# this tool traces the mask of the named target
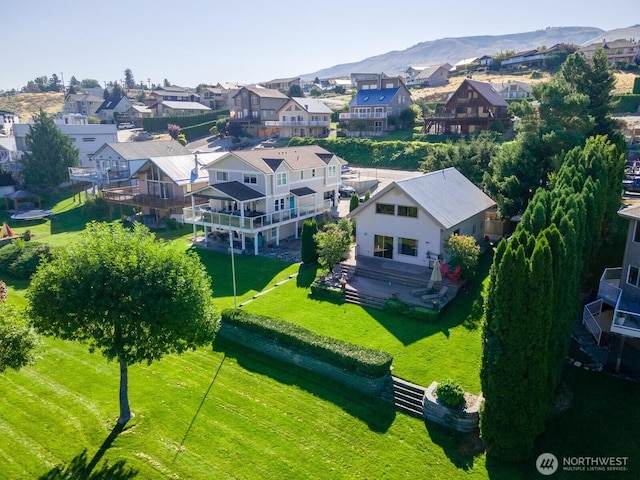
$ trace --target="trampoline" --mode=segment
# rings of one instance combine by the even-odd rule
[[[11,218],[17,220],[25,220],[40,219],[48,217],[52,215],[52,213],[50,210],[36,209],[31,210],[18,212],[12,215],[11,214]]]

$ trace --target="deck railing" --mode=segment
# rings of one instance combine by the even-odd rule
[[[183,208],[184,223],[203,225],[226,229],[232,228],[249,231],[261,230],[266,226],[276,226],[283,223],[288,223],[293,220],[306,218],[323,213],[331,208],[331,201],[327,200],[316,205],[305,206],[263,214],[253,214],[249,216],[242,216],[236,213],[232,213],[214,212],[206,207]]]
[[[603,273],[599,282],[598,297],[599,298],[609,305],[614,306],[616,305],[621,293],[621,289],[619,288],[622,270],[619,266],[618,268],[607,268]]]
[[[600,344],[602,332],[603,331],[598,322],[595,316],[599,316],[602,312],[602,307],[603,301],[600,299],[584,306],[583,311],[583,316],[582,323],[587,329],[594,337],[599,347]]]

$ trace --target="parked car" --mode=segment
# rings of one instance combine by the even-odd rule
[[[640,192],[640,176],[631,176],[633,177],[628,177],[622,181],[622,186],[625,191],[630,192]]]
[[[351,168],[347,164],[343,164],[341,167],[341,173],[347,173],[351,172]]]
[[[355,193],[355,189],[352,187],[344,184],[340,184],[339,189],[339,193],[340,197],[351,197],[352,194]]]
[[[131,129],[135,128],[135,125],[133,123],[129,122],[123,122],[118,125],[118,129]]]

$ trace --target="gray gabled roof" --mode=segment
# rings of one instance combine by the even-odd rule
[[[265,195],[238,181],[229,181],[231,182],[220,183],[210,186],[211,189],[221,192],[223,195],[240,202],[265,198]]]
[[[495,106],[501,106],[506,107],[508,106],[507,102],[503,99],[489,83],[477,81],[469,79],[465,79],[463,83],[466,82],[479,92],[488,102]]]
[[[192,152],[177,141],[172,140],[168,141],[127,142],[114,142],[108,143],[99,149],[97,153],[107,146],[113,149],[121,157],[126,160],[137,160],[155,157],[182,155],[188,155]]]
[[[304,97],[292,97],[290,98],[306,111],[310,113],[327,114],[331,114],[332,110],[323,102],[317,99]]]
[[[362,204],[347,216],[350,217],[368,206],[376,204],[374,198],[379,198],[395,187],[412,199],[417,207],[421,208],[439,224],[442,229],[449,229],[474,216],[496,205],[496,203],[455,168],[452,167],[432,172],[419,176],[393,182],[378,193],[368,202]]]
[[[239,150],[232,153],[259,170],[267,174],[275,172],[284,161],[292,171],[313,168],[321,168],[326,166],[335,155],[321,147],[316,145],[310,145],[308,146],[300,146],[283,149]]]

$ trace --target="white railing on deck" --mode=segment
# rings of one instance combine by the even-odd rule
[[[300,218],[304,218],[323,213],[331,208],[331,202],[328,200],[316,205],[299,207],[291,209],[286,209],[279,211],[261,215],[251,216],[242,216],[235,214],[231,214],[211,211],[207,207],[183,208],[184,222],[209,225],[220,228],[233,228],[247,230],[258,230],[265,226],[272,226]]]
[[[599,324],[596,318],[596,314],[598,316],[601,314],[603,301],[601,299],[584,306],[582,323],[589,331],[594,337],[599,347],[602,333],[602,329]]]

